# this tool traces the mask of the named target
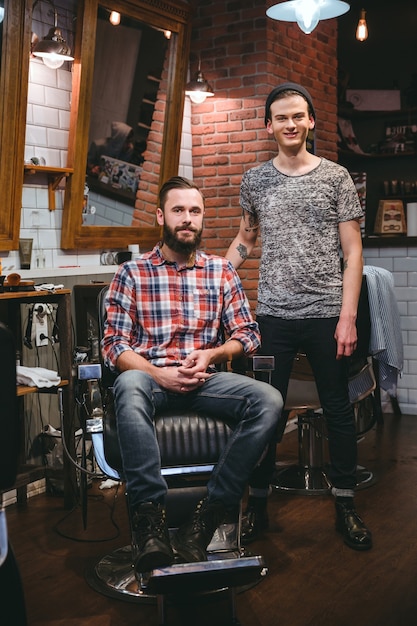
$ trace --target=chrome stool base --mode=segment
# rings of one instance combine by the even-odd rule
[[[298,465],[284,466],[277,464],[277,468],[272,481],[271,486],[275,489],[292,494],[301,495],[323,495],[329,493],[331,486],[323,469],[318,467],[314,467],[304,468]]]
[[[300,413],[297,418],[298,442],[298,464],[286,465],[277,463],[275,472],[270,486],[279,491],[299,495],[324,495],[330,492],[332,486],[327,474],[328,465],[324,461],[323,443],[326,439],[323,415],[316,411],[309,409],[304,413]],[[362,489],[370,486],[376,482],[375,474],[364,467],[357,465],[357,482],[356,489]]]
[[[271,483],[271,487],[279,491],[291,494],[312,496],[317,495],[324,495],[330,493],[331,485],[324,468],[303,468],[297,465],[286,466],[277,464],[275,473]],[[360,490],[372,486],[377,480],[374,473],[362,466],[358,465],[356,474],[357,478],[356,490]]]

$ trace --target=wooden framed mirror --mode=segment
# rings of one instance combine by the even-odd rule
[[[1,38],[0,43],[0,205],[0,250],[5,251],[18,249],[24,168],[24,151],[30,40],[31,23],[28,17],[31,5],[31,0],[17,2],[13,0],[0,1],[0,7],[4,9],[4,15],[0,25]]]
[[[190,5],[181,0],[79,0],[73,80],[68,160],[68,167],[74,169],[66,184],[61,243],[62,249],[93,249],[124,248],[129,244],[137,243],[144,248],[154,246],[161,232],[155,221],[155,212],[158,189],[162,181],[178,172],[185,87],[188,63],[190,39]],[[87,155],[94,136],[92,129],[95,124],[104,137],[106,122],[109,129],[105,134],[110,135],[111,122],[117,121],[134,127],[136,141],[140,142],[142,138],[137,128],[143,124],[136,113],[127,120],[120,111],[101,114],[97,107],[98,98],[94,91],[111,72],[100,70],[101,79],[97,79],[97,60],[105,55],[99,55],[97,45],[106,35],[98,21],[113,11],[121,13],[121,25],[126,27],[126,40],[133,40],[126,63],[122,62],[118,73],[121,84],[125,75],[129,88],[126,109],[133,103],[138,111],[145,100],[150,101],[149,89],[138,87],[138,70],[144,70],[145,77],[157,78],[158,87],[154,92],[154,105],[146,123],[148,127],[138,183],[132,205],[132,221],[130,225],[89,224],[86,218],[84,199],[87,169]],[[158,57],[148,44],[151,39],[160,41],[163,51],[156,72],[151,71],[149,63]],[[139,56],[132,61],[135,33],[134,29],[142,28]],[[122,100],[121,86],[106,90]],[[116,45],[116,37],[107,36],[108,45]],[[101,115],[104,121],[101,127],[98,119]]]

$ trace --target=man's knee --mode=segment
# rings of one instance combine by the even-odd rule
[[[116,394],[128,393],[132,394],[133,390],[146,390],[149,385],[150,381],[149,375],[141,371],[137,370],[126,370],[118,375],[115,382],[114,387]]]
[[[273,409],[281,411],[283,407],[283,399],[281,393],[274,387],[270,384],[265,382],[259,381],[255,381],[260,387],[259,393],[261,393],[264,399],[264,402]]]

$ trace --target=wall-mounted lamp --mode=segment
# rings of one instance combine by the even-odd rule
[[[119,25],[121,20],[121,15],[119,12],[115,11],[111,11],[110,13],[109,20],[112,25],[115,26]]]
[[[350,4],[341,0],[288,0],[272,6],[266,11],[267,16],[273,19],[282,21],[297,22],[299,27],[304,33],[309,34],[314,30],[320,20],[335,18],[346,13],[350,8]]]
[[[191,101],[196,104],[203,103],[207,97],[215,96],[211,87],[204,77],[201,71],[201,60],[199,57],[198,71],[197,71],[195,79],[188,82],[185,89],[185,94],[189,96]]]
[[[69,47],[62,35],[61,31],[57,26],[57,11],[52,1],[53,0],[44,0],[42,1],[47,2],[52,6],[54,14],[54,27],[50,28],[48,34],[41,40],[36,42],[33,46],[31,51],[33,56],[41,58],[46,66],[55,69],[61,67],[65,61],[70,61],[74,60]],[[32,12],[37,4],[40,0],[35,0],[33,4]]]
[[[361,42],[365,41],[368,37],[368,28],[366,20],[366,12],[363,8],[360,13],[360,17],[358,23],[356,31],[356,39]]]

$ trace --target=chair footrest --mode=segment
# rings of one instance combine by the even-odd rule
[[[176,564],[169,567],[154,570],[149,577],[147,590],[157,595],[189,593],[196,593],[224,587],[231,588],[243,586],[253,583],[262,578],[268,573],[262,556],[249,556],[229,559],[223,559],[192,563]]]

